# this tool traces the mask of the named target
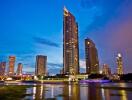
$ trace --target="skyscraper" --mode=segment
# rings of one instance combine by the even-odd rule
[[[5,75],[6,63],[7,62],[1,62],[0,65],[0,76],[4,76]]]
[[[39,55],[37,56],[36,57],[36,63],[35,74],[38,75],[44,75],[42,76],[46,75],[46,70],[47,60],[47,56]]]
[[[107,76],[111,75],[111,70],[109,66],[107,64],[103,64],[102,74]]]
[[[71,67],[74,69],[74,70],[77,75],[79,72],[79,53],[78,38],[78,24],[77,24],[74,16],[64,7],[63,23],[63,63],[64,71],[65,75],[67,72],[68,74]]]
[[[88,74],[90,74],[95,73],[93,74],[99,73],[99,63],[97,50],[94,43],[91,39],[87,38],[86,40],[85,38],[85,51],[86,65],[86,73]]]
[[[23,66],[22,63],[18,63],[18,66],[16,74],[18,75],[22,75],[22,70]]]
[[[123,73],[123,65],[122,56],[119,52],[116,58],[117,68],[117,74],[122,75]]]
[[[14,56],[9,56],[9,64],[8,75],[14,75],[14,71],[15,61],[16,57]]]

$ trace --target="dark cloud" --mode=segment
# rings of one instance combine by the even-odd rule
[[[49,46],[54,47],[60,48],[59,47],[61,46],[59,44],[50,40],[43,38],[37,37],[32,38],[34,39],[36,43]]]
[[[60,68],[64,65],[63,64],[57,63],[48,63],[48,66],[52,66],[54,68]]]
[[[49,74],[54,73],[55,74],[60,73],[61,68],[62,70],[63,64],[61,63],[56,63],[48,62],[47,67]]]

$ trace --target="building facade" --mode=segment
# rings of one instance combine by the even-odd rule
[[[87,38],[86,40],[85,38],[85,51],[86,65],[86,73],[89,74],[95,74],[99,73],[99,66],[98,53],[94,43],[91,39]]]
[[[69,71],[71,67],[72,67],[77,75],[79,72],[79,52],[78,37],[78,24],[77,24],[74,16],[64,7],[63,22],[63,60],[64,74],[68,73],[69,75]]]
[[[18,75],[22,75],[22,69],[23,67],[22,63],[18,63],[17,71],[16,74]]]
[[[117,74],[122,75],[124,73],[123,70],[123,65],[122,56],[119,52],[116,58],[117,68]]]
[[[7,62],[0,62],[0,76],[4,76],[5,75],[6,63]]]
[[[47,60],[47,56],[39,55],[37,56],[36,57],[36,62],[35,73],[36,75],[40,75],[45,76],[47,72],[46,73]]]
[[[14,70],[16,57],[14,56],[9,56],[9,64],[8,75],[14,75]]]
[[[103,64],[102,74],[108,76],[112,75],[111,74],[111,70],[110,68],[107,64]]]

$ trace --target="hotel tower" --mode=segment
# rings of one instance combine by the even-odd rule
[[[70,70],[70,68],[73,68],[76,75],[77,74],[79,73],[79,53],[78,38],[78,24],[77,24],[74,16],[64,7],[63,20],[63,71],[66,75],[66,73],[69,74]]]
[[[91,39],[87,38],[86,40],[85,38],[85,51],[86,65],[86,73],[89,74],[95,74],[99,73],[99,66],[98,53],[94,43]]]

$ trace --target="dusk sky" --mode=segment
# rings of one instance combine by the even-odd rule
[[[0,61],[4,61],[8,62],[8,57],[10,55],[16,55],[16,68],[19,61],[20,62],[23,63],[25,72],[34,72],[35,68],[35,59],[36,55],[40,54],[42,55],[46,55],[48,60],[47,65],[49,73],[59,73],[59,71],[63,66],[63,7],[65,6],[75,17],[79,27],[79,33],[80,63],[81,71],[84,71],[85,67],[85,62],[84,39],[87,37],[93,40],[98,50],[100,65],[100,69],[104,63],[109,65],[114,73],[116,70],[116,57],[118,52],[122,53],[123,59],[123,65],[125,73],[132,72],[132,13],[132,0],[0,0]]]

